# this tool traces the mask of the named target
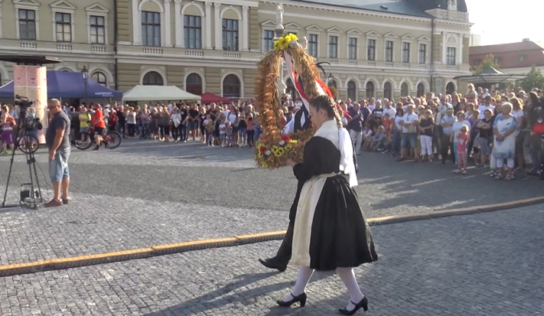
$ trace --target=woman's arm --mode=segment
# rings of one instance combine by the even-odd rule
[[[310,179],[315,173],[318,156],[314,155],[315,151],[315,147],[317,146],[316,142],[316,138],[312,138],[311,140],[307,142],[304,148],[303,163],[295,163],[289,160],[287,164],[293,167],[294,174],[298,181],[304,182]]]

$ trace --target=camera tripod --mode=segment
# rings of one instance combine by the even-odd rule
[[[3,200],[0,209],[17,207],[25,205],[33,209],[37,209],[38,203],[44,202],[37,173],[36,162],[33,150],[24,150],[27,166],[28,164],[30,178],[28,183],[21,183],[20,198],[19,204],[14,204],[8,205],[6,203],[15,155],[18,137],[15,137],[13,152],[11,156],[10,164],[6,184]],[[15,129],[19,129],[23,131],[22,138],[25,142],[30,141],[32,138],[27,127],[26,120],[26,107],[21,105],[18,121]]]

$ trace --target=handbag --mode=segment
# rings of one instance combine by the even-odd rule
[[[535,123],[533,126],[533,130],[532,128],[533,133],[540,134],[544,134],[544,122],[539,122],[541,123]]]

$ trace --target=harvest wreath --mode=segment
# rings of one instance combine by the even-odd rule
[[[258,167],[273,169],[285,166],[287,158],[297,162],[302,162],[304,145],[313,135],[315,130],[311,129],[284,135],[280,123],[281,98],[278,94],[278,83],[281,71],[281,59],[284,59],[288,73],[305,106],[309,107],[309,101],[317,96],[325,94],[331,95],[329,88],[319,80],[319,73],[314,58],[307,53],[306,48],[307,40],[303,39],[304,46],[299,42],[297,36],[293,34],[289,34],[274,42],[274,49],[267,53],[259,63],[255,89],[256,109],[259,114],[258,119],[263,134],[255,146],[255,160]]]

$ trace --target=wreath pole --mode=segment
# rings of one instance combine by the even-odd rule
[[[275,31],[275,35],[274,42],[282,38],[285,34],[285,30],[283,24],[283,4],[279,3],[277,6],[276,24]],[[284,93],[286,89],[286,85],[283,80],[284,76],[284,61],[282,57],[280,64],[280,67],[278,83],[278,90],[279,100],[281,100]]]

